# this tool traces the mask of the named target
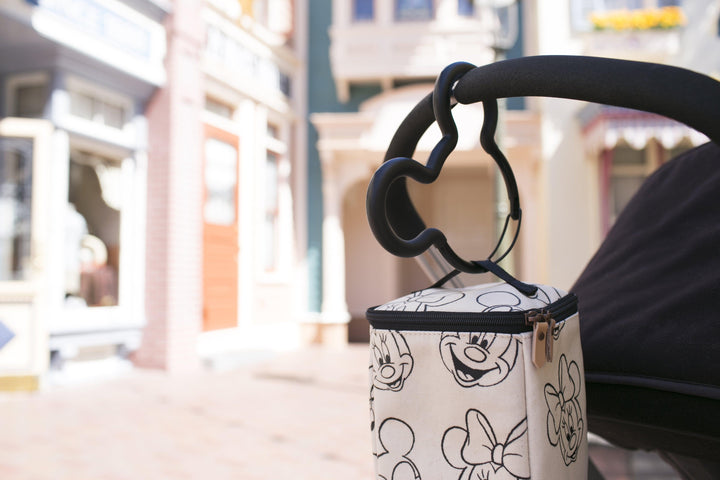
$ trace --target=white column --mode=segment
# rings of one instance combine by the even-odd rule
[[[322,319],[324,323],[346,323],[350,320],[345,293],[345,251],[344,234],[342,224],[342,209],[344,190],[340,176],[336,166],[332,161],[332,153],[321,152],[323,167],[323,203],[324,207],[323,226],[323,284]]]

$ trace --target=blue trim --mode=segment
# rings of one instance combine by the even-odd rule
[[[310,4],[309,18],[308,61],[308,112],[355,112],[362,102],[382,92],[379,85],[350,86],[350,100],[343,104],[338,101],[328,53],[330,45],[328,32],[332,19],[332,0],[313,0]],[[308,269],[309,311],[320,312],[322,301],[322,222],[323,218],[322,175],[319,156],[316,146],[318,138],[317,132],[308,119],[308,219],[307,257]]]

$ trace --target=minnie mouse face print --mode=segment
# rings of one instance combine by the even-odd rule
[[[396,331],[383,331],[373,330],[370,341],[371,359],[372,363],[370,367],[373,386],[381,390],[400,391],[413,368],[414,362],[407,343],[402,335]]]
[[[551,445],[557,446],[566,465],[568,465],[577,459],[579,447],[583,442],[583,438],[585,434],[583,418],[579,400],[581,376],[577,363],[573,361],[568,364],[567,358],[562,354],[558,368],[558,388],[549,383],[545,385],[544,395],[548,407],[547,426],[548,439]]]
[[[505,379],[516,362],[520,342],[509,335],[490,333],[466,333],[446,332],[441,335],[440,348],[441,357],[445,366],[453,375],[458,384],[464,387],[496,385]]]

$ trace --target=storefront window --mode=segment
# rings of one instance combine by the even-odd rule
[[[31,139],[11,138],[0,138],[0,281],[15,280],[28,280],[30,276],[31,242],[32,173],[33,144]]]
[[[118,287],[120,246],[120,226],[122,206],[122,188],[121,161],[74,150],[71,154],[69,177],[69,192],[65,223],[65,290],[68,303],[79,304],[90,306],[110,306],[118,304]]]
[[[606,233],[622,211],[627,205],[649,175],[663,163],[688,149],[689,145],[681,144],[670,150],[665,149],[657,141],[651,141],[643,149],[634,149],[625,145],[618,145],[614,149],[605,151],[603,155],[604,186],[603,191],[605,210],[603,221],[603,228]]]

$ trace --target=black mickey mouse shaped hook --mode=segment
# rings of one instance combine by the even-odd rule
[[[456,102],[452,93],[453,86],[462,75],[475,68],[471,63],[457,62],[446,67],[438,77],[432,96],[432,103],[435,119],[443,136],[431,152],[426,165],[407,157],[392,158],[381,165],[371,180],[367,196],[367,214],[372,231],[381,245],[392,254],[403,257],[415,257],[435,246],[447,262],[458,272],[477,273],[491,272],[514,286],[524,294],[533,295],[537,287],[520,283],[496,264],[510,251],[515,241],[497,261],[491,260],[501,243],[510,219],[521,220],[517,187],[510,166],[494,140],[498,117],[497,101],[493,99],[484,101],[485,118],[481,135],[481,145],[494,159],[499,166],[504,177],[510,198],[510,211],[498,246],[486,261],[467,261],[458,256],[450,246],[444,234],[436,228],[424,228],[411,238],[401,238],[394,229],[388,217],[388,202],[391,186],[408,178],[426,184],[434,182],[438,177],[445,161],[457,145],[458,133],[451,111]]]

